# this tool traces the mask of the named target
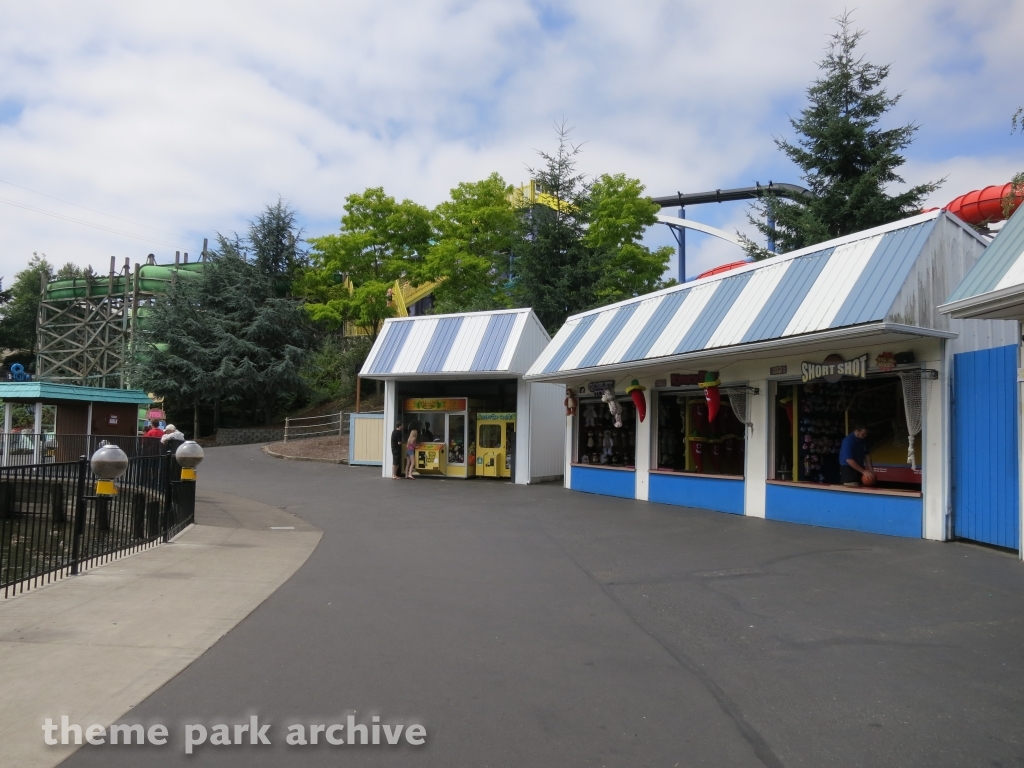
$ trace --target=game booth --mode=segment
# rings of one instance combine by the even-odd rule
[[[693,507],[776,520],[939,540],[951,538],[949,444],[953,415],[950,391],[955,357],[1017,342],[1017,323],[999,320],[954,321],[936,310],[985,250],[987,241],[953,215],[937,211],[736,268],[571,317],[527,373],[526,381],[564,383],[576,397],[566,434],[565,485],[572,490]],[[839,452],[843,441],[859,424],[864,427],[873,474],[844,483]]]
[[[561,477],[563,470],[563,441],[565,418],[565,386],[524,382],[523,375],[551,339],[530,308],[496,311],[387,319],[360,373],[360,377],[385,381],[384,415],[374,427],[383,431],[382,476],[391,477],[393,456],[389,437],[399,422],[402,430],[401,473],[405,473],[405,442],[414,429],[418,436],[413,455],[413,474],[421,477],[506,479],[523,485]]]

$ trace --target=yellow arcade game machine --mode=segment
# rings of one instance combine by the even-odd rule
[[[516,412],[504,412],[500,413],[477,413],[476,468],[476,476],[500,478],[512,478],[515,464]]]

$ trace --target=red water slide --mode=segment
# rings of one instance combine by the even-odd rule
[[[1013,185],[1009,183],[1001,186],[989,186],[982,189],[969,192],[956,198],[946,205],[944,209],[957,216],[966,223],[974,225],[998,222],[1005,218],[1003,211],[1003,200],[1013,193]],[[1011,214],[1024,198],[1024,189],[1018,188],[1011,209]]]

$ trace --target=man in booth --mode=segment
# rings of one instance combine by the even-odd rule
[[[862,424],[858,423],[854,425],[853,431],[843,439],[839,456],[841,481],[845,486],[856,487],[860,485],[873,485],[876,479],[866,440],[868,429]]]

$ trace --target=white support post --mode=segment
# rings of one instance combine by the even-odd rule
[[[519,378],[517,385],[517,411],[515,457],[515,475],[512,479],[515,484],[528,485],[532,479],[531,466],[532,462],[531,447],[531,384]]]
[[[657,417],[656,399],[653,390],[649,389],[643,393],[648,403],[648,413],[643,421],[639,421],[639,415],[637,414],[637,427],[635,451],[635,498],[639,500],[649,500],[649,484],[652,448],[652,441],[655,431],[651,425],[656,423]]]
[[[286,416],[284,431],[283,442],[287,443],[289,435],[289,426],[290,418]]]
[[[86,433],[87,437],[91,437],[92,433],[93,411],[93,403],[89,401],[87,411],[87,418]]]
[[[44,442],[42,434],[42,414],[43,404],[40,402],[36,402],[34,412],[34,432],[35,436],[34,455],[34,463],[38,464],[42,463]]]
[[[384,417],[382,421],[383,438],[382,471],[382,477],[391,479],[392,465],[392,457],[389,436],[396,422],[397,416],[396,397],[397,381],[385,379],[384,404]],[[403,446],[399,459],[401,463],[405,451]],[[405,468],[400,464],[400,472]],[[355,437],[350,434],[350,441]]]
[[[4,442],[3,447],[2,466],[8,466],[10,453],[13,446],[13,440],[11,436],[12,424],[12,407],[10,402],[4,402],[4,417],[3,438]]]
[[[923,456],[917,457],[922,473],[922,534],[925,539],[943,541],[949,539],[952,506],[951,419],[950,397],[951,393],[951,372],[952,354],[946,354],[946,359],[923,361],[922,368],[939,370],[938,380],[922,379],[921,384],[922,431],[921,436]]]
[[[571,489],[572,464],[575,450],[574,439],[574,419],[578,418],[580,409],[577,403],[577,416],[566,415],[566,421],[565,442],[564,471],[563,484],[566,489]]]
[[[745,428],[744,509],[744,515],[762,518],[766,517],[766,503],[770,448],[769,382],[765,380],[749,381],[748,386],[758,390],[758,395],[748,391],[747,400],[747,419],[754,426]]]

